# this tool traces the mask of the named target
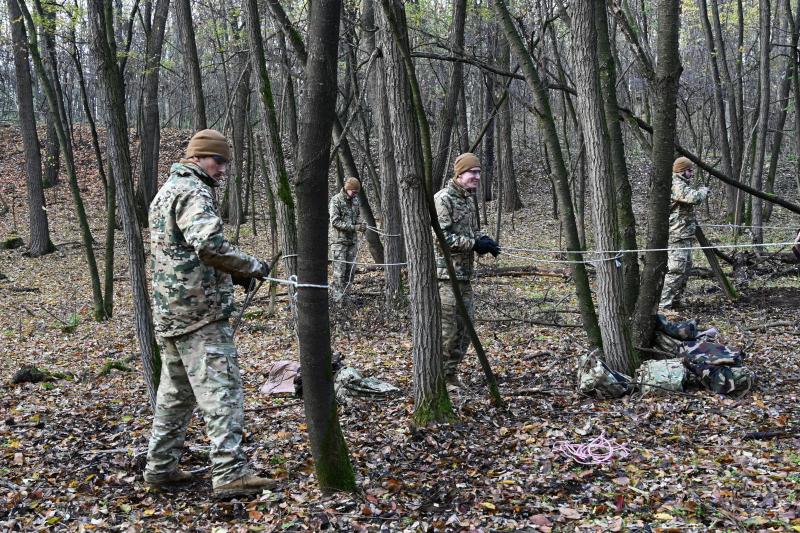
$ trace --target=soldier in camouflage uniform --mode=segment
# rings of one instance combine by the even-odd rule
[[[250,473],[241,447],[243,419],[243,390],[236,352],[228,319],[234,309],[233,275],[239,284],[266,277],[269,271],[267,264],[234,248],[225,237],[213,190],[224,173],[231,154],[227,139],[215,130],[202,130],[191,139],[184,159],[172,166],[169,177],[152,202],[149,211],[153,276],[153,313],[162,362],[160,382],[144,477],[146,485],[157,488],[189,481],[192,475],[177,468],[191,414],[196,404],[203,416],[211,445],[212,479],[215,497],[224,497],[256,493],[273,483]]]
[[[360,189],[360,182],[355,177],[350,177],[345,181],[344,186],[340,192],[331,198],[329,205],[329,219],[330,223],[329,236],[333,266],[333,278],[331,286],[335,300],[341,300],[347,287],[352,281],[354,271],[357,247],[357,231],[362,232],[366,230],[366,225],[360,222],[360,206],[358,196]]]
[[[455,159],[454,176],[434,197],[438,220],[450,252],[460,291],[470,318],[474,319],[474,307],[472,283],[475,251],[480,254],[491,253],[495,256],[501,252],[497,243],[478,228],[477,213],[473,196],[480,182],[480,161],[473,153],[463,153]],[[444,374],[448,384],[457,387],[462,385],[458,374],[458,368],[470,344],[466,326],[458,314],[455,297],[449,277],[444,256],[437,245],[436,254],[437,273],[442,312],[442,333]]]
[[[669,219],[669,248],[678,248],[668,251],[668,271],[665,277],[660,304],[661,308],[672,308],[684,290],[692,264],[692,258],[691,253],[697,224],[694,212],[694,206],[704,200],[709,192],[705,186],[695,190],[689,185],[694,172],[693,163],[687,157],[680,157],[674,162],[673,167],[671,197],[671,209]]]

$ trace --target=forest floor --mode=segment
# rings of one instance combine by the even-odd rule
[[[493,407],[472,349],[462,368],[467,387],[453,396],[459,422],[412,432],[411,340],[407,315],[387,317],[382,310],[382,272],[359,271],[350,290],[350,304],[333,315],[333,349],[344,354],[348,365],[400,387],[401,394],[386,400],[359,400],[339,408],[340,417],[357,476],[360,494],[325,496],[316,488],[301,400],[259,394],[269,366],[276,360],[298,360],[285,297],[279,297],[276,314],[266,317],[267,293],[259,293],[237,339],[246,393],[246,452],[256,470],[279,481],[277,489],[249,501],[213,502],[203,422],[194,415],[181,467],[198,471],[198,481],[178,492],[156,493],[146,490],[141,476],[151,419],[136,348],[125,243],[117,234],[114,319],[100,324],[91,320],[91,292],[68,186],[64,183],[45,192],[57,253],[31,260],[18,249],[0,253],[0,423],[0,530],[139,531],[297,531],[301,530],[408,531],[800,531],[800,368],[800,268],[769,261],[736,277],[742,301],[730,304],[709,278],[692,277],[683,308],[670,318],[697,318],[702,326],[715,326],[730,347],[746,349],[745,363],[757,373],[758,384],[741,398],[729,398],[706,391],[596,401],[576,393],[576,361],[587,350],[570,279],[560,275],[495,276],[496,266],[532,266],[520,258],[482,259],[475,287],[479,333],[498,378],[506,407]],[[558,224],[551,219],[550,195],[543,179],[534,179],[523,195],[526,207],[503,225],[502,245],[524,248],[558,248]],[[26,240],[27,212],[21,148],[15,130],[0,127],[1,194],[12,210],[0,217],[0,237],[17,230]],[[95,172],[87,137],[77,142],[82,191],[89,210],[99,264],[103,264],[103,191]],[[627,447],[630,455],[603,465],[581,465],[555,451],[559,442],[583,443],[601,434]],[[10,384],[13,374],[27,364],[69,376],[45,383]],[[242,228],[241,248],[261,257],[271,253],[262,220],[256,236],[249,225]],[[181,153],[179,133],[163,134],[162,171]],[[778,208],[769,224],[785,227],[799,224]],[[768,231],[765,242],[789,241],[791,230]],[[100,372],[111,361],[126,361],[131,371]],[[774,439],[745,439],[754,431],[784,431]],[[564,264],[537,264],[540,269],[566,273]],[[722,238],[723,232],[707,230],[711,238]],[[714,223],[702,209],[700,222]]]

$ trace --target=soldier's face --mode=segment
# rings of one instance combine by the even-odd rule
[[[468,190],[476,190],[480,182],[481,172],[480,167],[474,167],[459,175],[456,180],[458,184]]]
[[[348,198],[352,198],[356,196],[357,195],[359,191],[357,190],[346,189],[345,191]]]
[[[227,166],[228,162],[221,158],[209,156],[210,157],[205,157],[199,158],[198,163],[208,175],[218,180],[226,174]]]

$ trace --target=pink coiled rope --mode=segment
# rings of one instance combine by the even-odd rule
[[[589,465],[601,465],[611,462],[614,458],[621,459],[628,456],[629,452],[626,446],[621,444],[617,444],[616,441],[607,439],[603,432],[602,434],[585,444],[577,444],[564,441],[557,442],[554,447],[554,451],[558,452],[567,458],[572,459],[580,464]]]

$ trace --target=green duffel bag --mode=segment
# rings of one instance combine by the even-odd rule
[[[684,392],[684,386],[687,376],[687,370],[683,364],[682,359],[678,359],[652,360],[644,361],[638,370],[637,370],[634,381],[643,393],[653,392],[658,393],[665,393],[671,391],[680,392]]]

